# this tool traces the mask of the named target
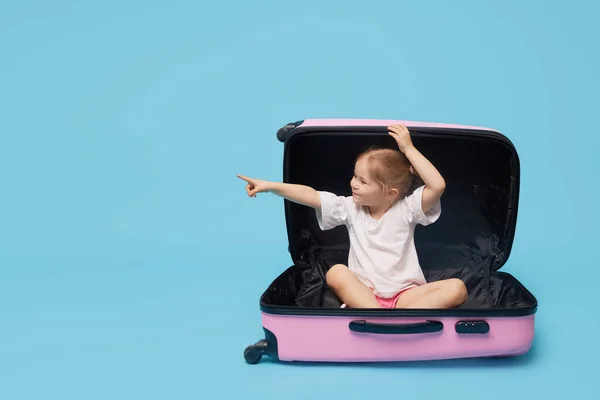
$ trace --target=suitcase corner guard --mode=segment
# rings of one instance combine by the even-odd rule
[[[272,332],[265,328],[263,328],[265,335],[265,339],[260,340],[254,344],[247,346],[244,351],[244,355],[245,361],[249,364],[257,364],[261,360],[263,356],[267,356],[276,361],[278,360],[278,353],[277,338]]]

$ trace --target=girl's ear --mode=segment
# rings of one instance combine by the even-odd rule
[[[411,174],[415,175],[415,172],[413,167],[411,164],[410,169]]]
[[[398,189],[394,188],[388,190],[388,194],[390,198],[395,198],[399,193]]]

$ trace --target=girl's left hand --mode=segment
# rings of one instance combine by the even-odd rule
[[[413,146],[409,130],[405,125],[401,124],[397,124],[388,127],[389,133],[396,141],[400,149],[400,151],[404,153],[405,151]]]

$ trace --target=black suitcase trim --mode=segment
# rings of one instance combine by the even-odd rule
[[[285,143],[295,135],[307,132],[313,133],[326,132],[333,132],[358,133],[371,132],[378,133],[387,132],[387,128],[380,126],[361,126],[363,125],[349,126],[340,125],[332,126],[304,127],[300,125],[305,121],[300,121],[289,123],[277,131],[277,138],[280,142]],[[499,139],[514,148],[514,146],[511,140],[506,136],[500,132],[493,130],[444,127],[410,127],[411,132],[427,133],[440,132],[463,134]]]
[[[440,310],[418,309],[331,309],[323,308],[315,309],[292,307],[275,307],[267,306],[260,304],[261,311],[268,314],[292,316],[317,316],[321,317],[330,316],[340,316],[353,317],[357,316],[366,317],[384,317],[388,318],[403,317],[463,317],[469,319],[473,317],[522,317],[532,315],[537,312],[537,305],[532,307],[508,309],[456,309]]]
[[[288,307],[278,307],[260,306],[261,311],[268,314],[294,316],[316,316],[323,317],[327,316],[368,317],[384,317],[388,318],[403,317],[463,317],[469,319],[473,317],[522,317],[535,314],[538,306],[519,309],[496,310],[466,309],[435,310],[419,309],[398,309],[394,310],[388,309],[330,309],[322,308],[314,310],[304,308]]]

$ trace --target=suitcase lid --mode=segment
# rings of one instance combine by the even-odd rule
[[[418,225],[415,230],[415,243],[422,269],[432,269],[458,267],[473,268],[487,267],[497,270],[504,265],[510,254],[514,238],[517,218],[520,176],[520,164],[516,149],[508,138],[496,130],[480,127],[408,121],[353,119],[312,119],[289,123],[277,131],[277,138],[284,143],[283,182],[303,185],[345,196],[351,196],[350,184],[356,156],[370,146],[397,148],[396,142],[387,133],[387,126],[400,122],[408,126],[414,146],[436,166],[446,181],[446,190],[441,199],[442,213],[436,222],[426,227]],[[303,233],[310,232],[324,248],[347,254],[349,243],[347,229],[343,226],[322,232],[317,225],[315,212],[312,208],[285,201],[285,213],[290,252],[294,263],[304,258],[300,243]]]

